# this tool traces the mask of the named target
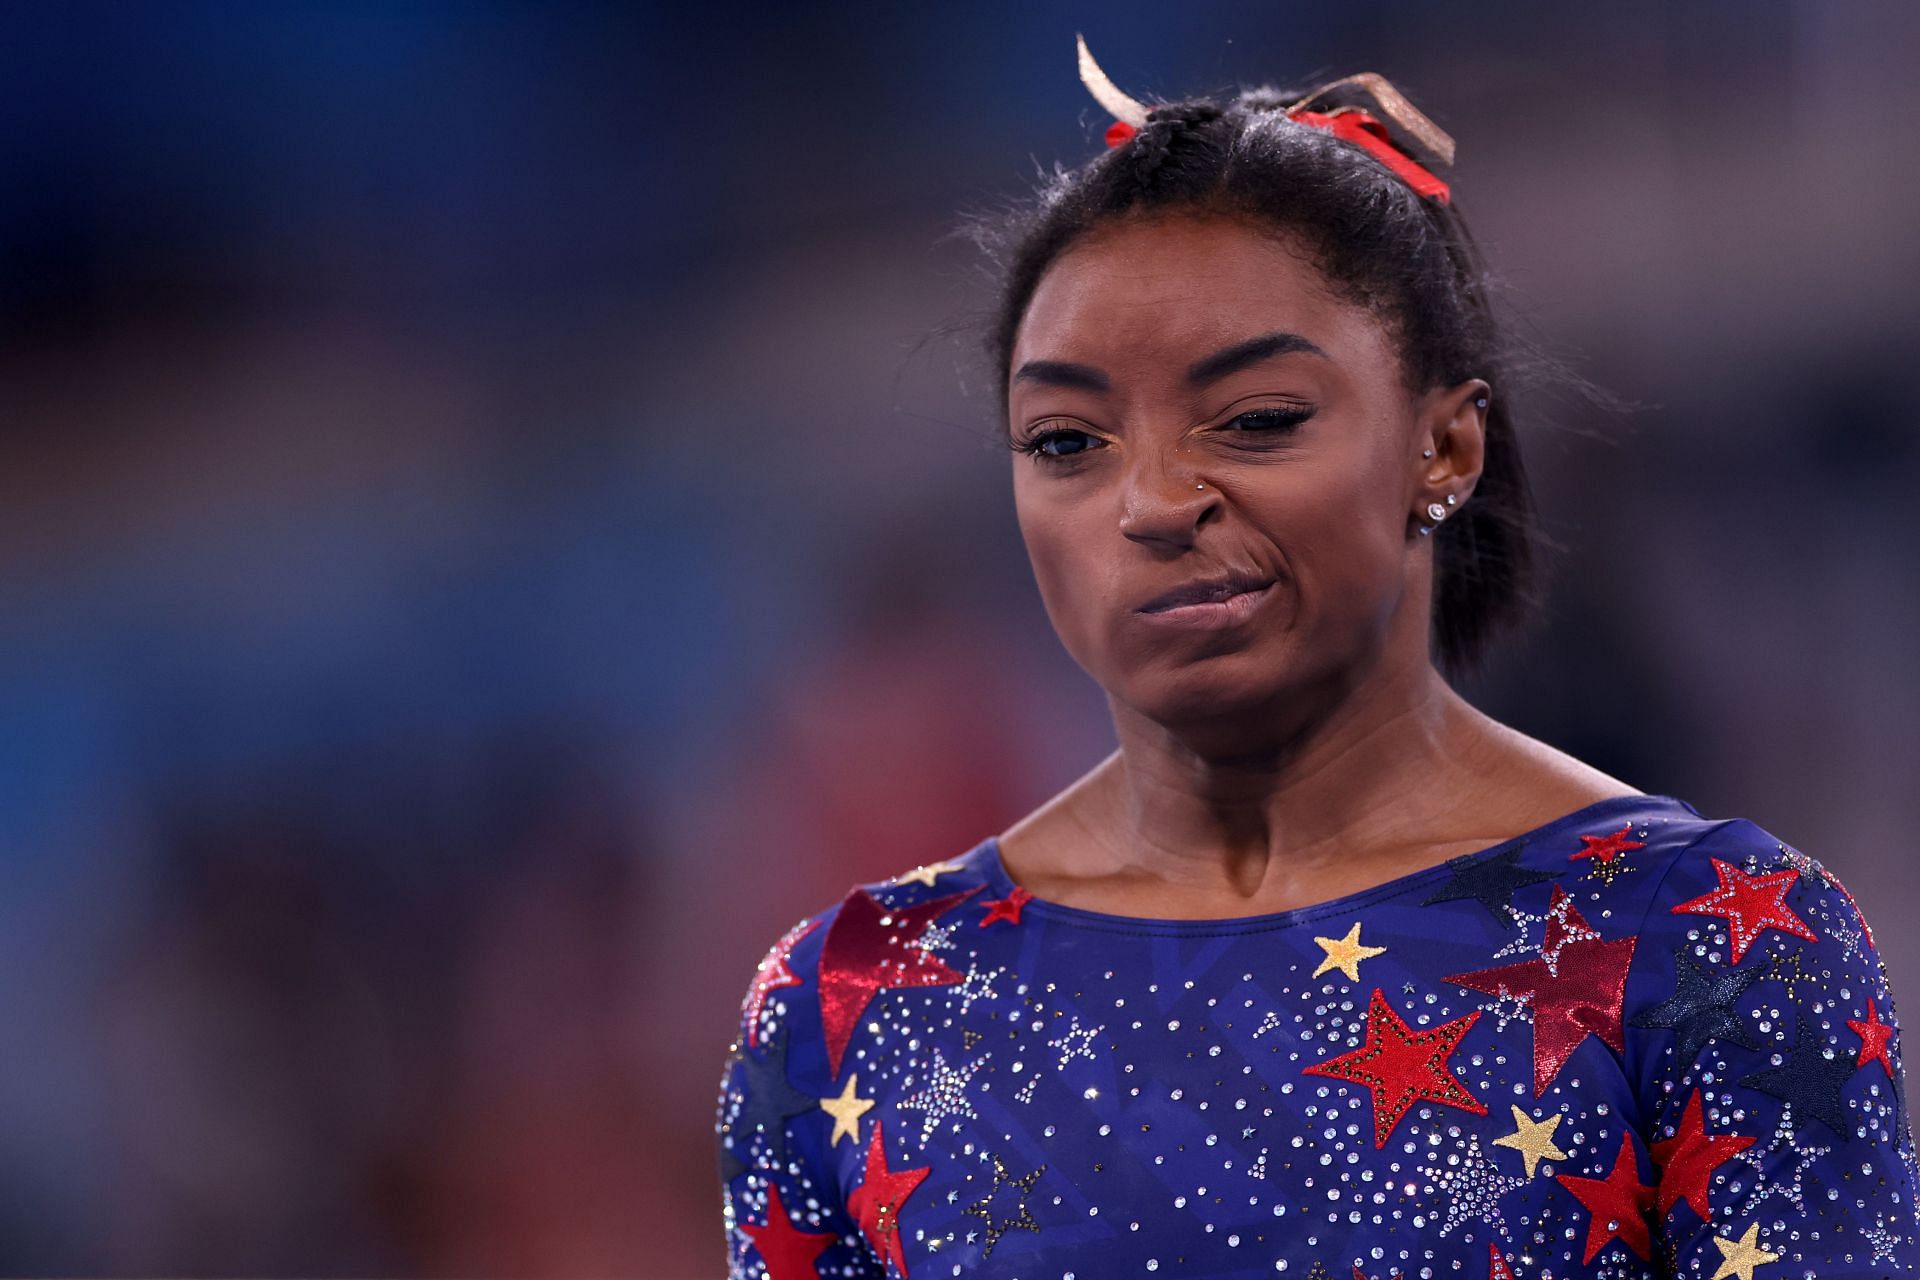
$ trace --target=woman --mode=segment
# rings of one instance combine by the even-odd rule
[[[1106,154],[1053,180],[1000,242],[1005,288],[994,335],[1019,522],[1047,611],[1068,651],[1108,693],[1119,749],[1038,811],[956,858],[857,888],[780,939],[753,981],[722,1085],[718,1122],[731,1273],[740,1276],[1469,1276],[1883,1277],[1918,1260],[1915,1177],[1891,998],[1866,921],[1833,874],[1748,820],[1707,820],[1682,800],[1641,791],[1480,714],[1448,686],[1528,598],[1530,511],[1506,396],[1515,363],[1448,189],[1430,170],[1451,143],[1378,77],[1355,77],[1291,103],[1267,91],[1147,109],[1113,89],[1081,47],[1083,78],[1117,118]]]

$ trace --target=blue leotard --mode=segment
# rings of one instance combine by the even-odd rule
[[[1034,899],[1011,881],[991,837],[955,859],[862,887],[798,924],[772,948],[753,980],[722,1078],[717,1121],[729,1274],[735,1277],[1206,1278],[1663,1277],[1758,1280],[1906,1275],[1919,1256],[1915,1157],[1905,1109],[1894,1005],[1867,921],[1833,873],[1748,820],[1711,821],[1671,796],[1605,799],[1513,840],[1327,903],[1233,920],[1161,920],[1110,915]]]

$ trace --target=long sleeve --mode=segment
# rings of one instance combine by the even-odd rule
[[[825,1080],[826,1066],[816,1035],[796,1034],[794,1029],[819,1021],[816,969],[820,927],[830,912],[797,923],[765,954],[742,1002],[738,1032],[726,1058],[720,1082],[716,1131],[729,1280],[818,1280],[818,1276],[884,1276],[845,1205],[830,1159],[835,1132],[848,1127],[821,1104],[836,1100],[813,1091]]]
[[[1664,1248],[1664,1274],[1757,1280],[1797,1275],[1839,1280],[1913,1274],[1919,1256],[1915,1154],[1908,1123],[1893,998],[1869,926],[1845,886],[1819,863],[1743,819],[1716,825],[1672,864],[1641,925],[1638,1011],[1632,1021],[1642,1046],[1644,1129],[1656,1179],[1651,1206]]]

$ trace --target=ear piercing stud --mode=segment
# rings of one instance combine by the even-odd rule
[[[1445,497],[1445,505],[1437,501],[1429,503],[1425,510],[1426,517],[1433,523],[1421,524],[1418,528],[1418,533],[1422,536],[1430,535],[1436,526],[1447,517],[1450,508],[1457,503],[1454,495],[1448,493]]]
[[[1486,397],[1482,396],[1472,402],[1482,409],[1486,409]],[[1430,449],[1421,449],[1421,456],[1424,459],[1430,459],[1435,452]],[[1451,496],[1449,500],[1451,504],[1453,500]]]

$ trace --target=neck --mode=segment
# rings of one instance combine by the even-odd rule
[[[1344,672],[1241,721],[1232,733],[1215,721],[1190,733],[1156,722],[1117,702],[1112,705],[1120,747],[1089,779],[1094,812],[1107,814],[1119,829],[1088,832],[1115,862],[1196,892],[1250,898],[1305,881],[1340,862],[1348,872],[1360,850],[1388,851],[1448,824],[1474,791],[1468,784],[1489,743],[1489,721],[1450,688],[1422,652],[1417,659],[1361,673]]]

